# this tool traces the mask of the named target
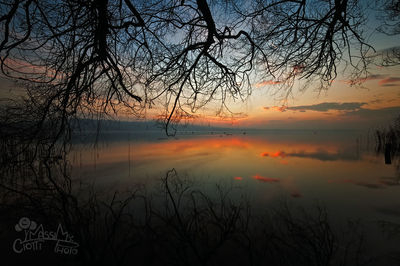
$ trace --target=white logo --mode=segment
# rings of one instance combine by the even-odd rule
[[[18,232],[24,232],[24,237],[16,239],[13,244],[13,248],[14,252],[18,253],[22,253],[26,251],[39,251],[42,249],[42,245],[46,242],[53,241],[55,242],[54,251],[55,253],[67,255],[76,255],[78,251],[79,244],[74,241],[73,237],[74,236],[63,230],[63,229],[60,223],[56,231],[49,231],[45,230],[42,224],[38,226],[36,222],[31,220],[26,217],[22,217],[19,221],[15,226],[15,230]]]

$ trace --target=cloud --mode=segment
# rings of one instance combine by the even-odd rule
[[[287,106],[274,106],[270,108],[270,109],[281,112],[285,112],[287,110]]]
[[[318,149],[317,151],[313,152],[300,151],[296,152],[290,152],[290,153],[283,151],[279,151],[272,153],[264,152],[259,155],[263,157],[280,158],[287,158],[292,157],[312,159],[323,161],[349,160],[348,161],[358,160],[358,158],[354,153],[354,151],[350,149],[348,150],[340,150],[335,153],[331,153],[322,149]],[[287,161],[283,162],[287,164]]]
[[[379,81],[379,85],[384,86],[394,86],[398,85],[395,83],[400,82],[400,77],[389,77],[384,79],[383,79]]]
[[[257,174],[253,176],[253,178],[261,182],[272,183],[280,182],[280,180],[276,178],[265,177],[261,176],[258,174]]]
[[[361,103],[354,103],[352,107],[356,109],[351,109],[349,105],[339,105],[342,111],[338,113],[329,111],[327,112],[319,112],[317,113],[323,115],[323,117],[313,119],[298,117],[295,119],[271,119],[249,120],[248,123],[253,123],[254,127],[269,129],[308,129],[316,130],[323,129],[327,130],[348,129],[363,129],[363,130],[383,125],[386,125],[394,119],[400,114],[400,106],[396,106],[380,108],[367,108],[367,106],[372,104],[372,102],[365,103],[359,102]],[[391,102],[395,103],[399,99],[394,96],[393,99],[382,99],[377,102],[388,104]],[[308,109],[328,109],[327,105],[323,106],[313,106]],[[400,91],[397,96],[400,97]],[[362,106],[359,108],[355,107]]]
[[[253,85],[257,88],[263,87],[269,85],[277,85],[283,83],[282,81],[266,80],[258,83],[256,83]]]
[[[363,105],[368,104],[364,102],[347,102],[343,103],[337,102],[324,102],[319,104],[309,105],[293,106],[289,107],[287,106],[281,106],[263,107],[264,110],[273,110],[281,112],[284,112],[288,110],[296,111],[301,112],[312,111],[321,112],[325,112],[333,110],[342,111],[351,111],[360,109]]]
[[[379,80],[378,84],[382,86],[394,86],[396,82],[400,82],[400,77],[392,77],[385,75],[377,74],[373,74],[375,75],[370,75],[366,77],[360,77],[355,79],[345,80],[341,80],[343,83],[351,85],[360,84],[368,81],[375,80]],[[391,85],[386,85],[389,84]]]
[[[382,118],[379,120],[385,120],[394,118],[394,116],[398,115],[400,112],[400,106],[395,106],[397,107],[390,107],[378,109],[369,109],[361,108],[357,110],[351,111],[344,114],[342,115],[347,116],[357,116],[361,118],[370,120],[373,118]]]
[[[349,102],[345,103],[331,102],[325,102],[317,104],[311,105],[296,106],[288,107],[285,109],[304,112],[305,111],[311,111],[324,112],[332,110],[343,111],[350,111],[360,109],[361,107],[362,106],[366,104],[365,102]]]
[[[361,77],[356,79],[348,80],[341,81],[347,84],[353,85],[362,83],[367,81],[374,80],[383,79],[387,77],[387,76],[379,74],[373,74],[375,75],[370,75],[366,77]]]
[[[24,76],[23,72],[32,77],[28,78],[32,81],[44,81],[37,78],[43,75],[48,78],[52,78],[57,77],[55,78],[60,79],[63,77],[63,73],[61,71],[57,71],[51,68],[49,68],[39,64],[38,65],[16,58],[12,58],[8,57],[3,61],[5,70],[11,70],[14,77],[20,76]]]
[[[355,152],[351,150],[347,151],[339,151],[335,153],[330,153],[327,151],[320,149],[315,152],[308,152],[302,151],[290,153],[287,153],[287,156],[291,157],[304,158],[313,159],[323,161],[329,161],[344,160],[349,161],[358,160],[358,157],[353,153]]]
[[[375,99],[368,102],[371,104],[376,104],[381,103],[384,101],[381,99]]]

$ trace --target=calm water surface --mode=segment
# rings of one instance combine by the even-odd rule
[[[368,249],[379,254],[390,252],[399,253],[399,235],[387,239],[379,221],[400,224],[400,185],[399,162],[396,158],[391,165],[385,165],[383,155],[376,155],[374,151],[374,143],[368,143],[365,132],[338,131],[334,132],[322,131],[269,131],[239,132],[181,132],[174,138],[166,138],[161,133],[156,134],[149,132],[110,132],[95,146],[91,143],[75,143],[71,158],[73,174],[77,179],[95,184],[100,191],[109,192],[128,189],[142,183],[149,187],[156,187],[169,169],[175,168],[180,177],[184,177],[203,185],[202,189],[212,191],[216,183],[233,189],[233,196],[239,199],[243,196],[250,201],[253,213],[261,213],[267,208],[274,207],[283,201],[310,209],[318,205],[326,208],[331,221],[339,228],[346,228],[348,221],[361,221],[363,234],[369,239]]]
[[[179,175],[207,184],[217,183],[242,188],[240,192],[247,195],[253,202],[255,208],[284,199],[291,199],[300,204],[320,203],[328,207],[338,218],[361,218],[366,221],[387,220],[400,223],[400,187],[399,174],[395,165],[384,165],[384,157],[375,155],[372,151],[373,144],[364,141],[362,132],[338,131],[334,132],[312,131],[257,131],[255,132],[225,132],[182,132],[174,138],[168,138],[149,132],[114,132],[94,147],[92,143],[75,144],[71,157],[73,165],[73,175],[81,179],[92,182],[109,190],[123,189],[138,184],[151,185],[162,178],[168,170],[175,168]]]

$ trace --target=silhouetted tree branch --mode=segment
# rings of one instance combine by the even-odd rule
[[[362,8],[358,0],[302,1],[298,0],[242,1],[159,1],[150,3],[146,1],[70,0],[49,1],[45,0],[0,1],[0,22],[1,28],[0,59],[2,75],[28,85],[28,95],[34,107],[43,110],[38,122],[40,126],[54,115],[60,121],[52,127],[60,129],[56,136],[61,136],[71,117],[92,114],[103,114],[116,113],[121,105],[129,108],[133,114],[139,115],[144,108],[164,104],[165,112],[160,117],[165,123],[166,134],[174,133],[168,130],[170,123],[186,116],[190,116],[209,102],[220,102],[219,114],[230,108],[226,105],[228,100],[242,100],[251,94],[251,84],[261,80],[272,80],[280,84],[285,94],[289,95],[295,80],[319,80],[321,89],[327,88],[336,77],[339,64],[345,62],[355,73],[365,73],[367,66],[366,54],[372,47],[365,42],[360,28],[364,22]]]
[[[380,10],[381,8],[383,24],[378,28],[379,31],[390,36],[395,36],[400,34],[400,0],[382,0]],[[379,63],[385,67],[392,66],[396,66],[400,64],[400,47],[397,46],[382,52],[382,62]]]

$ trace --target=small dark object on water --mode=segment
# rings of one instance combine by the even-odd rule
[[[386,143],[385,146],[385,164],[391,164],[391,145],[390,143]]]

